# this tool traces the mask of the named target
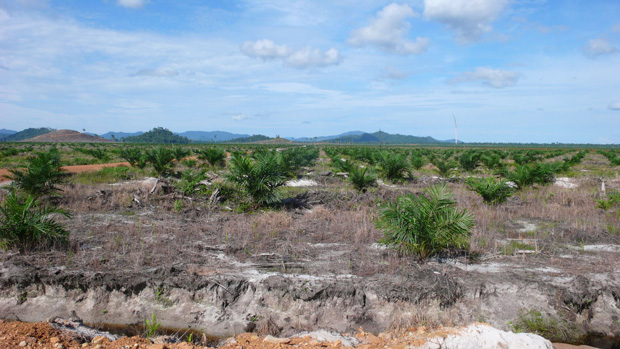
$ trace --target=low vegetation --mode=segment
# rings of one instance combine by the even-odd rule
[[[394,203],[390,203],[382,208],[377,226],[385,233],[381,243],[395,248],[402,253],[414,255],[423,260],[450,248],[465,248],[474,225],[474,217],[465,210],[457,208],[455,202],[452,198],[452,194],[445,185],[437,185],[426,188],[423,194],[418,196],[410,194],[398,197]]]

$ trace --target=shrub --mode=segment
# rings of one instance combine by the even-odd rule
[[[560,320],[553,317],[543,315],[540,311],[535,310],[531,310],[526,312],[521,311],[519,316],[516,320],[507,322],[508,324],[514,332],[518,333],[523,332],[534,333],[553,341],[570,341],[575,339],[574,335],[577,329],[570,325],[564,320]]]
[[[171,169],[173,165],[174,155],[172,151],[162,146],[146,151],[146,157],[150,163],[153,167],[158,176],[166,175]]]
[[[514,194],[515,190],[504,181],[497,181],[491,177],[483,178],[473,178],[469,177],[466,181],[468,188],[478,193],[483,199],[484,203],[495,205],[503,203],[511,196]]]
[[[445,185],[437,185],[426,188],[423,195],[417,196],[411,194],[398,197],[394,203],[390,203],[383,207],[376,226],[383,231],[385,237],[379,241],[386,245],[396,248],[401,253],[414,255],[422,260],[451,247],[462,248],[467,245],[465,238],[469,237],[474,224],[474,216],[465,211],[456,208],[456,204]]]
[[[382,152],[379,158],[378,164],[384,177],[389,180],[393,181],[402,179],[406,176],[410,174],[409,165],[405,155],[392,152]]]
[[[615,191],[617,192],[611,192],[607,194],[605,198],[596,200],[597,204],[597,207],[600,208],[604,210],[608,210],[615,206],[618,203],[620,203],[620,192]]]
[[[68,241],[69,231],[62,225],[56,221],[55,215],[62,215],[70,218],[70,214],[64,210],[38,204],[34,196],[21,197],[15,191],[11,191],[5,198],[0,208],[0,247],[7,248],[17,247],[23,250],[41,245],[49,245],[56,242],[65,243]]]
[[[175,185],[182,194],[186,196],[190,196],[194,195],[199,184],[202,180],[206,179],[206,175],[205,175],[204,171],[199,171],[187,170],[182,172],[182,176],[181,180],[176,183]]]
[[[208,162],[212,166],[223,166],[225,163],[226,155],[224,151],[220,148],[210,147],[211,148],[202,149],[197,151],[198,157],[200,159]]]
[[[9,178],[13,180],[14,185],[30,195],[37,197],[56,194],[62,190],[56,186],[63,181],[65,174],[61,169],[60,154],[55,147],[46,152],[38,152],[35,157],[28,160],[28,164],[26,170],[14,169],[9,169],[10,174]]]
[[[285,175],[282,171],[280,162],[276,153],[270,152],[257,154],[254,162],[249,158],[238,154],[234,154],[231,159],[229,169],[228,180],[242,187],[246,193],[250,196],[256,205],[272,205],[280,202],[280,197],[276,189],[285,184]]]
[[[367,167],[361,168],[357,167],[353,167],[349,173],[349,178],[351,182],[355,189],[359,192],[366,192],[367,188],[372,187],[377,185],[376,181],[377,177],[375,173]]]

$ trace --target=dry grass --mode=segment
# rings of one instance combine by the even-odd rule
[[[181,264],[208,266],[220,270],[230,267],[230,262],[213,257],[222,252],[230,259],[260,263],[265,256],[273,256],[285,266],[277,270],[289,271],[287,264],[315,262],[312,272],[348,273],[361,276],[398,273],[407,268],[416,267],[414,262],[391,251],[378,248],[375,244],[383,235],[375,226],[379,205],[406,193],[421,193],[426,186],[423,181],[405,183],[394,188],[380,187],[358,195],[343,178],[317,176],[313,178],[321,184],[320,188],[291,190],[289,194],[310,203],[306,209],[280,208],[248,213],[236,213],[221,206],[210,207],[206,204],[207,198],[183,198],[177,193],[149,193],[153,186],[152,182],[131,182],[120,185],[102,184],[89,185],[81,184],[66,185],[58,204],[74,213],[74,219],[65,221],[71,232],[71,250],[56,250],[38,254],[35,262],[43,266],[51,263],[77,270],[103,271],[117,269],[140,269]],[[470,241],[470,251],[480,254],[502,254],[502,241],[508,238],[538,238],[543,253],[551,253],[567,244],[620,242],[620,220],[615,209],[606,212],[596,207],[600,184],[596,178],[579,175],[579,188],[567,189],[552,185],[525,189],[518,193],[505,204],[497,206],[487,206],[477,194],[467,189],[462,181],[448,184],[459,206],[473,213],[477,219]],[[583,166],[594,166],[594,171],[609,165],[592,164],[599,161],[599,154],[588,154]],[[520,231],[522,221],[535,224],[537,228],[529,232]],[[620,187],[616,177],[608,177],[609,188]],[[175,211],[175,200],[183,201],[183,210]],[[5,195],[0,189],[0,199]]]

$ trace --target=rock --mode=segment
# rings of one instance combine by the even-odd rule
[[[328,342],[333,343],[340,342],[341,346],[351,347],[355,347],[359,344],[359,340],[355,337],[345,336],[335,332],[324,330],[317,330],[310,332],[303,332],[294,336],[297,337],[304,337],[308,336],[320,342]]]
[[[428,337],[426,343],[418,348],[438,349],[443,348],[476,349],[508,348],[553,349],[552,343],[540,336],[528,333],[518,333],[508,332],[496,329],[487,324],[481,324],[479,323],[466,326],[452,331],[448,334],[439,334],[433,337]]]
[[[277,344],[286,344],[290,342],[290,339],[288,338],[280,338],[269,335],[267,335],[264,339],[263,341],[268,343]]]
[[[54,344],[59,342],[60,341],[59,337],[51,337],[50,339],[50,343]]]
[[[19,344],[20,347],[25,347],[27,344],[27,342],[25,341],[21,341]]]
[[[54,346],[54,348],[60,349],[64,349],[64,345],[60,343],[56,343]]]
[[[96,337],[92,340],[93,345],[94,344],[99,344],[106,338],[102,336],[98,336]]]
[[[320,172],[319,175],[322,176],[331,176],[333,175],[333,171],[322,171],[324,172]]]

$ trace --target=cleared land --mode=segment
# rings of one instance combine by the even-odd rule
[[[584,342],[587,336],[620,336],[620,207],[608,196],[620,190],[619,169],[608,160],[606,152],[589,151],[576,163],[553,175],[555,180],[545,184],[524,185],[502,204],[489,205],[465,184],[468,177],[506,178],[495,168],[489,168],[481,161],[471,170],[464,170],[459,160],[466,150],[403,147],[383,148],[321,146],[318,158],[306,165],[293,168],[293,174],[311,187],[285,186],[278,189],[282,204],[258,205],[245,191],[228,180],[232,158],[215,167],[202,158],[179,161],[167,176],[156,179],[151,166],[109,169],[69,176],[59,197],[44,199],[74,213],[72,218],[58,218],[71,232],[68,246],[41,250],[3,251],[0,260],[0,308],[9,320],[14,314],[27,321],[40,321],[55,316],[70,317],[73,310],[85,322],[102,326],[140,324],[154,314],[165,327],[190,328],[223,337],[246,331],[285,337],[297,331],[324,328],[353,333],[361,327],[376,334],[386,330],[486,322],[505,330],[537,332],[553,340]],[[423,262],[377,243],[385,234],[375,226],[383,205],[405,194],[421,195],[432,184],[444,184],[453,194],[457,206],[476,217],[470,237],[456,248],[450,248]],[[355,190],[341,162],[372,168],[381,176],[387,171],[375,154],[388,153],[405,156],[408,166],[401,179],[384,179],[364,192]],[[508,173],[516,172],[522,164],[564,163],[577,154],[578,150],[538,150],[494,149]],[[261,152],[270,146],[232,146],[222,150],[245,156]],[[82,152],[65,146],[60,149],[64,163],[74,161]],[[19,153],[2,160],[6,163],[23,164],[27,155]],[[112,162],[122,160],[113,144],[106,148]],[[191,182],[189,171],[205,170],[204,178]],[[442,161],[451,161],[447,174],[441,172]],[[417,170],[412,163],[421,155],[423,163]],[[278,154],[294,151],[292,147],[285,147]]]

